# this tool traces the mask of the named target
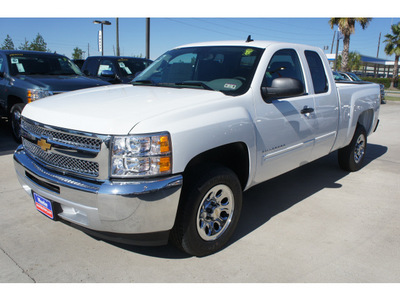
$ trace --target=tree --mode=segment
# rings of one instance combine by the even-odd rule
[[[391,29],[393,34],[386,34],[385,36],[386,40],[384,40],[384,43],[386,43],[385,49],[384,50],[387,55],[395,55],[395,59],[393,73],[393,77],[390,86],[391,89],[394,88],[394,84],[395,82],[398,78],[398,65],[400,54],[400,22],[391,26]]]
[[[78,47],[76,47],[73,49],[72,58],[73,59],[83,59],[83,52],[84,54],[83,50]]]
[[[18,47],[19,50],[30,50],[30,46],[29,43],[26,39],[25,37],[25,42]]]
[[[360,69],[361,61],[361,55],[357,52],[350,52],[349,54],[348,69],[350,72],[353,71],[358,70]],[[337,59],[336,60],[336,65],[337,69],[340,69],[341,64],[342,60],[342,55],[339,55]]]
[[[350,52],[349,54],[349,58],[348,67],[350,71],[360,70],[361,60],[361,55],[357,52]]]
[[[29,47],[29,50],[37,51],[50,52],[50,49],[47,49],[47,43],[45,42],[43,37],[42,37],[39,32],[36,37],[31,43]]]
[[[338,26],[340,31],[344,36],[343,43],[342,59],[341,70],[346,72],[349,71],[348,63],[349,59],[350,36],[352,34],[355,32],[355,25],[357,21],[361,26],[363,30],[368,26],[372,19],[373,18],[331,18],[329,22],[332,29],[336,25]]]
[[[14,50],[14,44],[10,36],[7,33],[7,36],[3,43],[3,44],[0,49],[3,50]]]

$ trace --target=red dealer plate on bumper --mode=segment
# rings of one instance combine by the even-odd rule
[[[35,193],[33,193],[34,201],[35,201],[35,205],[38,211],[42,213],[48,217],[52,219],[54,219],[54,216],[52,202],[49,200]]]

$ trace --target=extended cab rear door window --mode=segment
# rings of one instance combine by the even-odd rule
[[[314,90],[315,94],[325,93],[328,92],[329,86],[328,88],[328,83],[323,64],[321,59],[318,53],[313,51],[306,50],[305,53],[306,59],[309,66],[310,71],[314,87]]]

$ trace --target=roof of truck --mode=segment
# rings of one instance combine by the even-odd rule
[[[259,41],[253,40],[249,42],[242,40],[231,40],[229,41],[214,41],[195,43],[188,44],[177,47],[176,48],[196,47],[213,46],[238,46],[249,47],[266,48],[271,45],[286,45],[289,47],[295,47],[293,46],[298,45],[300,46],[300,44],[289,43],[273,41]],[[312,46],[302,45],[301,46],[303,47],[312,48],[316,48]]]

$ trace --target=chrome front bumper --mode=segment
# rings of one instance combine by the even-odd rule
[[[23,146],[19,146],[14,155],[14,164],[18,178],[24,189],[31,197],[33,192],[60,205],[61,209],[58,213],[59,218],[90,230],[108,233],[123,234],[143,234],[167,231],[173,228],[182,186],[182,175],[177,175],[163,178],[140,180],[109,180],[100,182],[80,179],[56,173],[44,167],[33,160],[26,154]]]

